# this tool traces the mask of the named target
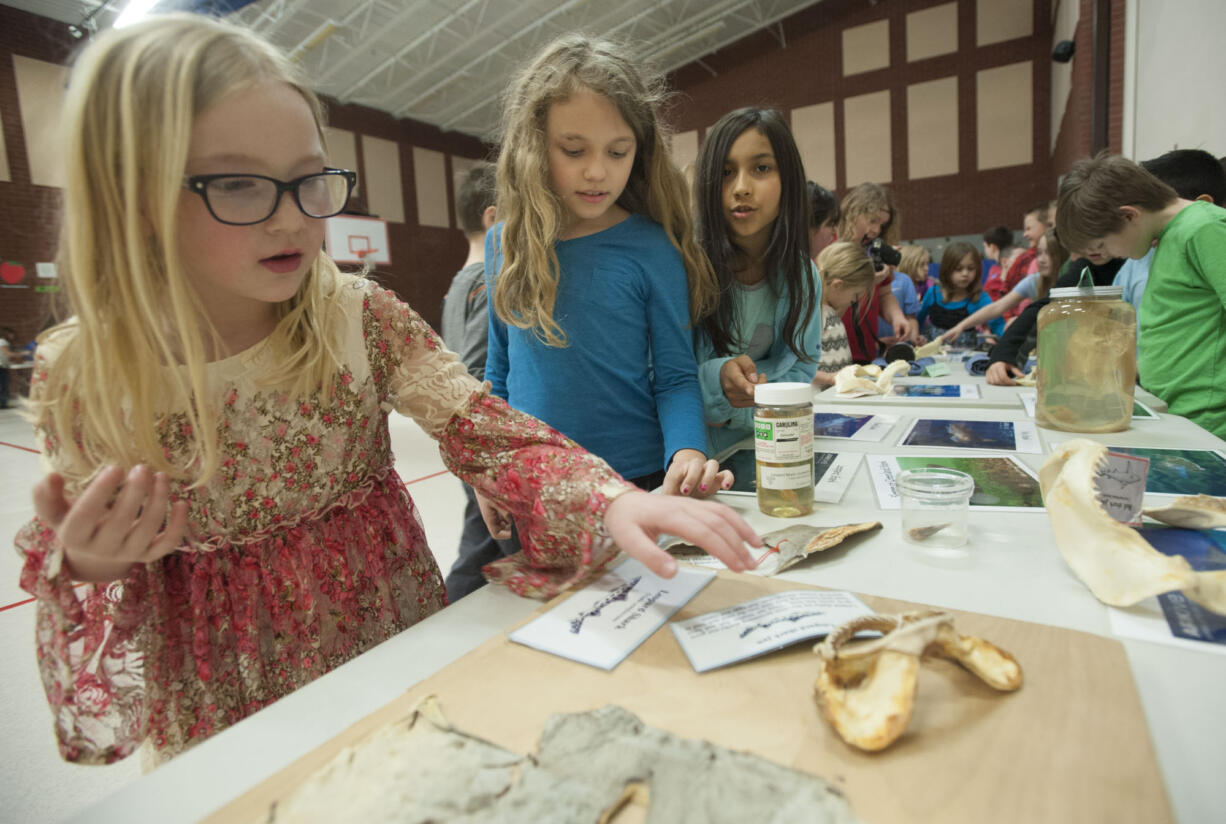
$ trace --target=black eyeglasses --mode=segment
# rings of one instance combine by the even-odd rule
[[[337,215],[344,209],[357,179],[356,172],[326,167],[323,172],[303,176],[290,181],[284,181],[261,175],[214,174],[187,177],[184,181],[185,188],[201,196],[213,218],[222,223],[230,225],[250,225],[260,223],[270,218],[276,211],[283,193],[291,192],[297,206],[308,217],[320,219]]]

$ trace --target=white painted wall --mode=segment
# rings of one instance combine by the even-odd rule
[[[1174,148],[1202,148],[1219,157],[1226,154],[1226,96],[1222,85],[1221,64],[1226,32],[1226,0],[1128,0],[1127,11],[1122,146],[1124,154],[1137,160],[1153,158]]]

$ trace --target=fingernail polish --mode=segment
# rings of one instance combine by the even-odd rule
[[[689,486],[685,485],[683,485],[680,490],[683,495],[689,494],[690,490]]]
[[[700,487],[700,491],[707,491],[707,485],[705,484],[701,484]]]

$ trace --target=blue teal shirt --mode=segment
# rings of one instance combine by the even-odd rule
[[[603,232],[555,243],[560,272],[553,317],[567,337],[565,347],[546,346],[532,330],[506,325],[493,310],[497,276],[502,266],[501,223],[487,232],[485,278],[490,299],[488,352],[485,373],[495,395],[505,398],[512,407],[539,418],[606,461],[622,476],[633,479],[665,469],[673,454],[684,447],[705,451],[702,403],[689,324],[688,278],[679,252],[657,222],[635,214]]]
[[[822,312],[821,307],[821,281],[816,268],[810,263],[809,268],[815,299],[814,309],[808,325],[802,330],[801,349],[810,360],[800,360],[783,337],[784,323],[790,303],[788,291],[783,287],[774,311],[774,332],[767,356],[754,360],[757,371],[767,377],[768,382],[812,382],[821,355]],[[707,430],[708,455],[713,456],[753,434],[753,407],[733,408],[723,392],[719,377],[721,368],[732,357],[717,357],[709,338],[701,331],[694,336]],[[738,298],[745,293],[737,290]]]
[[[956,323],[968,317],[978,310],[992,303],[991,297],[983,290],[975,300],[967,299],[957,301],[945,301],[942,297],[940,285],[927,289],[923,297],[917,318],[922,327],[935,306],[939,307],[947,313],[953,313],[958,319],[946,327],[935,323],[931,325],[938,331],[946,331]],[[1003,332],[1005,324],[1003,319],[999,318],[987,322],[988,327],[997,337]]]

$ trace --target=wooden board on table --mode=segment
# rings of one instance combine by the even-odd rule
[[[870,755],[846,746],[820,716],[813,699],[815,660],[808,643],[704,675],[695,674],[666,625],[610,673],[511,643],[504,635],[491,639],[215,813],[208,821],[253,822],[343,749],[405,715],[426,695],[437,695],[445,716],[459,728],[517,752],[534,752],[546,718],[554,713],[584,711],[611,703],[625,707],[649,724],[761,756],[825,778],[843,791],[864,822],[1169,822],[1172,816],[1139,699],[1121,643],[1077,631],[952,610],[960,632],[982,636],[1014,654],[1024,669],[1024,686],[1016,693],[998,693],[949,661],[927,661],[922,665],[915,710],[906,732],[890,749]],[[673,618],[679,620],[781,590],[807,588],[793,582],[723,573]],[[879,613],[909,611],[923,605],[861,595]]]

